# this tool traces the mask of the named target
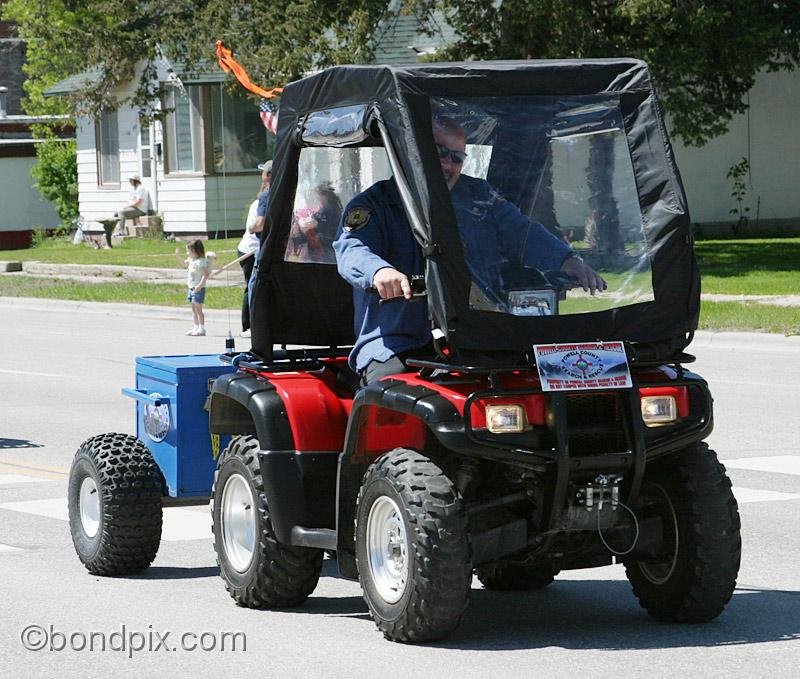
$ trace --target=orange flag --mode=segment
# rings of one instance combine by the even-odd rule
[[[233,58],[230,50],[225,48],[221,40],[216,41],[216,49],[218,62],[223,71],[227,73],[232,72],[241,85],[248,90],[265,98],[270,99],[275,97],[283,91],[283,88],[277,87],[267,91],[252,83],[245,69]]]

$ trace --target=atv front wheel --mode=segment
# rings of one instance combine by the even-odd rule
[[[425,642],[443,638],[453,631],[460,621],[467,607],[472,574],[471,547],[465,511],[451,482],[431,460],[415,451],[398,449],[383,456],[367,470],[359,495],[356,516],[356,555],[361,586],[373,620],[387,639],[403,642]]]
[[[218,565],[227,590],[238,605],[249,608],[290,607],[302,604],[315,589],[322,567],[324,550],[284,545],[276,540],[270,519],[257,453],[259,449],[258,439],[251,436],[240,436],[232,439],[220,458],[214,478],[212,516],[214,543]]]
[[[96,575],[113,576],[133,574],[146,569],[154,560],[160,543],[162,524],[162,498],[164,491],[163,477],[148,448],[134,436],[117,433],[108,433],[89,438],[79,448],[72,463],[68,485],[68,507],[70,531],[77,555],[89,572]]]
[[[667,622],[707,622],[718,616],[732,596],[740,563],[741,543],[738,507],[723,465],[719,463],[715,454],[703,443],[659,461],[647,469],[640,502],[642,518],[660,517],[662,521],[662,544],[659,556],[646,560],[625,560],[626,574],[641,605],[656,619]]]
[[[498,591],[533,591],[543,589],[552,583],[559,572],[548,565],[532,565],[516,563],[509,563],[497,566],[479,567],[476,575],[486,589]]]

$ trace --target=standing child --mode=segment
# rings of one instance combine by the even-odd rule
[[[204,321],[203,305],[205,297],[207,281],[211,272],[211,265],[206,255],[202,240],[192,240],[186,244],[186,259],[182,260],[180,256],[180,248],[176,248],[175,254],[182,266],[187,267],[187,282],[188,288],[187,301],[191,303],[194,323],[194,327],[185,334],[192,336],[206,336]]]

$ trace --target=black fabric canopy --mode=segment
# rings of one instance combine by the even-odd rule
[[[433,326],[443,331],[456,359],[479,355],[485,359],[529,352],[534,343],[606,340],[625,340],[635,353],[665,360],[676,356],[686,345],[698,322],[700,287],[685,197],[647,64],[633,59],[594,59],[434,64],[403,66],[336,66],[288,85],[282,94],[266,236],[262,244],[260,267],[251,306],[253,351],[270,357],[272,344],[346,346],[354,342],[352,292],[331,264],[306,264],[284,261],[284,246],[290,229],[304,125],[309,113],[353,105],[364,105],[363,133],[348,142],[355,145],[381,145],[380,120],[398,160],[393,172],[405,179],[419,217],[414,234],[427,255],[426,275],[429,311]],[[653,300],[596,312],[544,317],[511,316],[476,310],[469,305],[470,277],[458,239],[457,226],[435,150],[431,125],[431,99],[445,97],[497,97],[507,94],[558,97],[613,97],[619,104],[633,172],[652,279]]]

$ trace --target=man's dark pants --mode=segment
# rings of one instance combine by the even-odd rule
[[[239,262],[244,275],[245,287],[242,306],[241,317],[242,330],[245,331],[250,328],[250,316],[249,312],[248,283],[254,267],[255,258],[254,254]],[[237,250],[239,258],[246,253]]]

